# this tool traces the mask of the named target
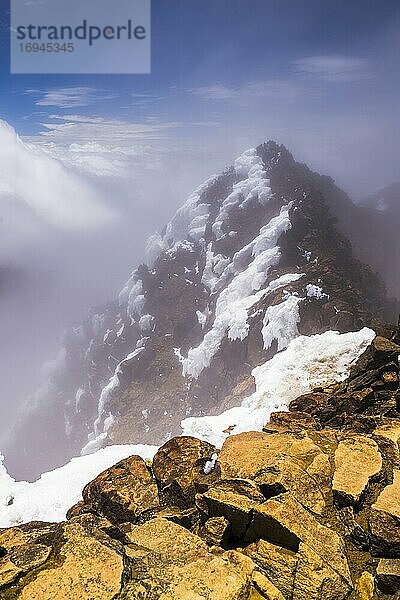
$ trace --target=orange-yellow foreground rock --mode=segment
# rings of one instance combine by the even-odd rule
[[[368,349],[346,382],[313,392],[294,403],[303,410],[274,416],[262,432],[249,432],[229,437],[205,473],[204,467],[217,450],[211,445],[190,437],[174,438],[161,447],[151,467],[138,457],[129,457],[101,474],[85,488],[82,501],[70,509],[68,521],[58,524],[31,523],[0,531],[0,600],[397,600],[400,596],[400,520],[399,417],[391,413],[398,400],[398,393],[382,374],[395,370],[392,342],[380,338]],[[351,413],[342,426],[345,408],[357,405],[360,411]]]

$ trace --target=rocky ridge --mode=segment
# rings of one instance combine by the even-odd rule
[[[71,600],[205,600],[366,600],[399,598],[400,590],[400,447],[399,332],[393,331],[390,339],[377,336],[356,363],[346,381],[315,390],[293,401],[289,412],[274,413],[262,431],[231,435],[220,449],[191,437],[174,437],[159,449],[151,465],[135,455],[109,468],[84,488],[82,501],[70,509],[67,521],[59,524],[33,523],[0,531],[0,593],[3,600],[48,600],[62,597]]]
[[[252,371],[287,346],[294,337],[335,330],[341,333],[358,330],[365,326],[385,334],[384,322],[393,319],[395,308],[386,298],[383,286],[373,272],[354,257],[350,243],[338,230],[332,216],[331,197],[321,184],[321,177],[295,161],[287,149],[273,142],[269,142],[245,153],[221,175],[212,178],[194,192],[161,234],[151,237],[148,246],[148,261],[134,272],[116,302],[92,311],[86,320],[65,334],[62,348],[49,377],[31,400],[30,409],[12,435],[12,448],[3,448],[9,470],[20,478],[29,477],[63,464],[83,450],[88,453],[105,444],[138,443],[160,444],[182,432],[181,421],[192,416],[215,415],[237,405],[255,391]],[[34,457],[28,474],[24,470],[26,454]]]

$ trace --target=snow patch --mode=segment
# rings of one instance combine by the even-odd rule
[[[115,445],[99,450],[95,453],[88,456],[74,458],[64,466],[44,474],[36,481],[32,483],[15,481],[7,472],[3,463],[3,458],[0,454],[0,527],[10,527],[33,521],[59,522],[65,519],[68,509],[81,499],[83,488],[103,471],[123,459],[133,455],[139,455],[145,460],[152,460],[157,450],[156,446],[142,445]]]
[[[145,314],[140,318],[139,323],[140,330],[143,332],[148,332],[152,330],[153,326],[154,317],[153,316],[149,314]]]
[[[213,176],[204,183],[193,192],[182,207],[178,209],[171,221],[167,225],[163,236],[157,233],[148,239],[146,245],[146,259],[147,265],[151,268],[162,253],[168,250],[174,253],[178,248],[180,243],[190,240],[195,242],[199,242],[203,240],[207,223],[209,216],[209,206],[201,201],[202,194],[216,181],[216,176]]]
[[[228,219],[230,213],[234,207],[245,208],[252,201],[257,201],[264,206],[269,200],[272,194],[270,186],[270,181],[267,177],[263,162],[256,149],[252,148],[243,153],[235,162],[234,167],[236,174],[243,179],[233,186],[233,190],[223,202],[218,215],[212,227],[212,230],[217,240],[224,236],[223,229],[223,225]]]
[[[199,323],[202,329],[203,330],[204,330],[206,326],[211,315],[211,311],[208,305],[207,305],[204,311],[205,312],[197,311],[196,310],[196,315]]]
[[[375,332],[365,327],[362,331],[343,334],[333,331],[311,336],[300,336],[291,341],[287,349],[277,354],[271,359],[253,370],[252,374],[255,379],[256,391],[251,395],[242,401],[241,405],[228,410],[217,416],[193,417],[182,420],[183,435],[198,437],[220,448],[228,435],[223,431],[232,426],[235,434],[246,431],[256,430],[260,431],[267,422],[272,412],[287,410],[290,402],[297,397],[317,387],[333,381],[343,381],[348,375],[352,364],[362,353],[375,337]]]
[[[161,235],[157,233],[148,238],[146,243],[145,250],[146,263],[150,269],[152,268],[158,258],[164,250],[168,249],[168,245]]]
[[[306,292],[307,298],[311,299],[314,298],[319,300],[325,298],[329,299],[329,295],[323,292],[323,290],[320,286],[312,284],[308,284],[306,287]]]
[[[206,462],[203,469],[204,474],[207,475],[211,473],[214,469],[218,458],[218,454],[214,453],[212,456],[210,461],[206,461]]]
[[[102,389],[98,404],[98,414],[93,426],[93,430],[88,437],[88,442],[81,451],[81,455],[87,455],[97,451],[102,447],[107,437],[107,434],[111,426],[114,424],[115,420],[111,413],[106,414],[106,407],[111,395],[119,386],[119,376],[122,372],[123,365],[138,356],[144,349],[143,342],[143,337],[137,342],[136,349],[125,357],[117,366],[107,385]]]
[[[214,255],[212,249],[212,243],[210,243],[207,248],[206,255],[206,261],[201,281],[206,288],[212,293],[220,279],[221,276],[224,271],[230,264],[230,259],[222,256],[222,254]]]

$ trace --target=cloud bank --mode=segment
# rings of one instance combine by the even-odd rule
[[[0,120],[0,195],[3,214],[2,227],[9,229],[18,221],[18,214],[30,214],[32,220],[45,226],[63,230],[84,230],[102,227],[115,219],[116,215],[113,210],[102,201],[98,189],[88,181],[68,169],[61,163],[41,150],[23,142],[11,126]],[[15,209],[14,221],[8,223],[5,221],[4,210],[9,215]]]

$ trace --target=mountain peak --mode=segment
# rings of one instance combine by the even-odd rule
[[[288,346],[297,336],[317,334],[332,330],[343,333],[369,327],[383,329],[382,319],[393,317],[393,308],[386,300],[383,286],[370,270],[354,258],[350,242],[338,232],[316,175],[295,160],[285,146],[269,141],[255,148],[246,150],[225,173],[212,177],[192,193],[161,233],[151,237],[147,244],[147,265],[135,270],[119,295],[119,302],[91,315],[66,338],[60,358],[34,398],[35,410],[13,435],[18,448],[37,457],[38,472],[60,464],[81,450],[90,452],[108,443],[144,443],[159,444],[182,431],[181,422],[186,419],[221,413],[239,406],[257,391],[256,370]],[[60,454],[49,459],[48,447],[60,447],[63,438],[64,445]],[[271,408],[269,404],[261,412],[264,423]],[[233,431],[238,424],[227,415],[228,424]],[[58,441],[53,444],[48,428]],[[21,475],[21,463],[14,467]]]

